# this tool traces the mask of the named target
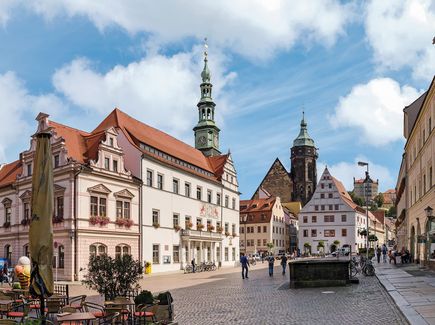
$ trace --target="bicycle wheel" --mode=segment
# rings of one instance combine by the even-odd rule
[[[374,276],[375,274],[375,269],[372,265],[368,265],[366,268],[366,275],[369,276]]]
[[[351,264],[350,269],[350,271],[351,277],[355,277],[357,275],[358,271],[358,270],[354,264]]]

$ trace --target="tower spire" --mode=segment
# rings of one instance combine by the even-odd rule
[[[208,50],[207,37],[204,40],[204,66],[201,75],[202,83],[200,84],[201,94],[201,98],[197,105],[199,116],[198,124],[194,127],[195,139],[195,147],[203,152],[207,156],[211,156],[220,154],[219,147],[219,129],[216,125],[214,120],[215,108],[215,104],[212,98],[212,91],[211,74],[208,65]]]

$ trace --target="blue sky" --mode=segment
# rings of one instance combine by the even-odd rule
[[[289,149],[298,133],[302,110],[306,112],[309,132],[319,149],[319,175],[325,166],[351,190],[353,177],[361,177],[365,172],[355,164],[359,160],[369,161],[372,177],[379,178],[381,190],[394,188],[404,144],[402,133],[402,109],[427,89],[435,71],[435,47],[430,44],[435,32],[435,2],[430,0],[370,1],[358,4],[334,0],[290,4],[286,1],[227,1],[211,2],[197,1],[156,4],[152,1],[68,1],[58,0],[15,1],[5,0],[0,6],[0,93],[2,99],[0,129],[0,163],[17,159],[19,152],[28,149],[30,135],[35,131],[34,117],[42,110],[58,121],[85,130],[91,130],[116,106],[142,121],[192,144],[202,65],[202,38],[209,37],[209,57],[221,136],[221,151],[231,150],[237,168],[242,198],[250,197],[277,156],[289,168]]]

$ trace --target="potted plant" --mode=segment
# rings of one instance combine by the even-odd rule
[[[179,225],[174,225],[174,229],[177,233],[181,228],[181,226]]]
[[[204,225],[200,223],[201,224],[197,224],[197,230],[202,231],[204,227]]]
[[[114,221],[116,222],[114,223],[120,227],[125,226],[126,222],[126,219],[121,218],[118,218]]]
[[[103,226],[107,225],[110,221],[110,219],[106,216],[101,216],[100,219],[100,225]]]
[[[227,231],[225,233],[226,238],[227,237],[231,234]]]
[[[157,229],[158,227],[159,229],[160,225],[158,222],[154,222],[152,225],[153,227]]]
[[[218,226],[216,229],[216,230],[218,233],[222,233],[223,229],[223,227],[222,226]]]
[[[124,226],[127,228],[131,228],[129,227],[133,226],[134,222],[132,219],[125,219]]]
[[[207,225],[207,231],[211,232],[216,228],[214,226],[210,224],[211,225]]]
[[[173,299],[171,293],[168,291],[164,292],[162,292],[157,295],[156,298],[158,301],[158,306],[156,314],[156,318],[160,321],[162,321],[166,323],[170,323],[173,319],[173,305],[172,307]]]
[[[155,299],[154,298],[151,292],[147,290],[144,290],[138,294],[134,299],[136,306],[138,305],[142,305],[144,304],[149,305],[153,304]]]
[[[100,219],[99,216],[90,216],[89,221],[90,224],[92,225],[96,225],[100,223]]]
[[[232,235],[232,237],[237,237],[237,233],[233,232]]]

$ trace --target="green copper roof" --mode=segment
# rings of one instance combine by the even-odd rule
[[[303,117],[301,121],[301,127],[300,132],[297,138],[294,140],[293,145],[294,146],[308,146],[315,147],[313,139],[310,138],[307,131],[307,124],[304,119],[304,114],[303,112]]]
[[[207,54],[205,51],[204,63],[204,67],[202,72],[201,75],[203,83],[210,83],[211,78],[211,74],[207,64],[208,60],[207,58]]]

